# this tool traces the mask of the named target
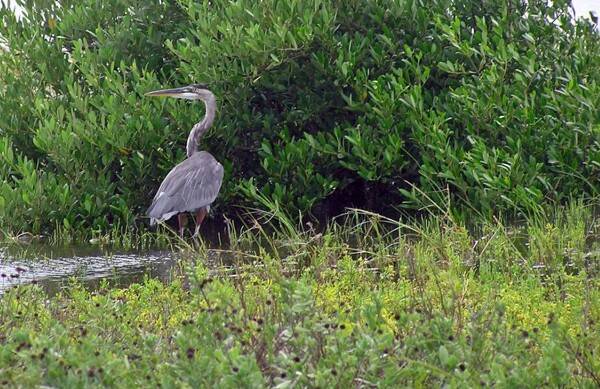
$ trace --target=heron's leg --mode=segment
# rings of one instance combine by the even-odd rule
[[[184,233],[185,227],[187,224],[187,215],[184,213],[179,213],[178,216],[178,222],[179,234],[182,239],[184,237]]]
[[[199,235],[199,230],[202,223],[207,214],[207,211],[205,207],[203,207],[196,212],[196,222],[195,231],[193,236],[196,237]]]

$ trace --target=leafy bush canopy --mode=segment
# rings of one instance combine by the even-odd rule
[[[27,14],[19,21],[5,5],[1,9],[0,34],[7,49],[0,51],[0,226],[11,231],[83,228],[106,229],[113,225],[136,225],[166,172],[184,158],[185,133],[202,114],[200,105],[142,98],[150,89],[207,81],[220,99],[219,119],[201,146],[216,155],[226,168],[226,179],[218,204],[253,204],[259,195],[284,206],[291,214],[329,214],[346,205],[382,209],[391,205],[417,206],[449,196],[460,206],[483,214],[535,212],[545,200],[561,201],[576,196],[597,196],[600,186],[600,39],[588,21],[572,19],[568,2],[445,0],[320,1],[187,1],[91,0],[75,1],[19,0]]]

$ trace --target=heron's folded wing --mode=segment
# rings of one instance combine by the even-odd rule
[[[160,219],[167,215],[171,216],[175,213],[193,211],[211,204],[216,199],[222,183],[223,175],[223,167],[210,154],[202,152],[187,159],[172,169],[163,181],[148,211],[148,217]]]

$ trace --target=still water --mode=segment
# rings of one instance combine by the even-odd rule
[[[17,285],[35,283],[40,285],[50,294],[55,294],[67,285],[71,279],[75,278],[87,287],[92,289],[97,288],[102,280],[107,280],[111,286],[120,287],[142,281],[146,275],[169,283],[175,276],[179,254],[167,251],[123,252],[106,250],[95,247],[77,247],[61,248],[38,245],[23,246],[19,245],[0,246],[0,296],[8,289]]]

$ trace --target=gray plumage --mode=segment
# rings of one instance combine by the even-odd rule
[[[222,182],[224,171],[223,167],[209,152],[201,151],[194,154],[174,167],[162,182],[147,213],[151,220],[151,226],[158,221],[167,220],[177,214],[184,212],[193,212],[204,207],[209,208],[218,195]]]
[[[200,138],[211,126],[215,116],[216,106],[215,96],[204,85],[194,84],[189,86],[180,88],[160,90],[147,93],[146,96],[167,96],[176,98],[203,101],[206,109],[205,115],[202,121],[193,126],[188,137],[186,148],[187,158],[172,169],[162,182],[147,213],[150,218],[151,225],[170,219],[172,216],[180,214],[179,227],[180,235],[183,235],[184,221],[186,212],[196,212],[196,227],[194,237],[198,234],[199,227],[219,192],[222,183],[224,171],[223,166],[209,153],[204,151],[198,152],[197,147]]]

